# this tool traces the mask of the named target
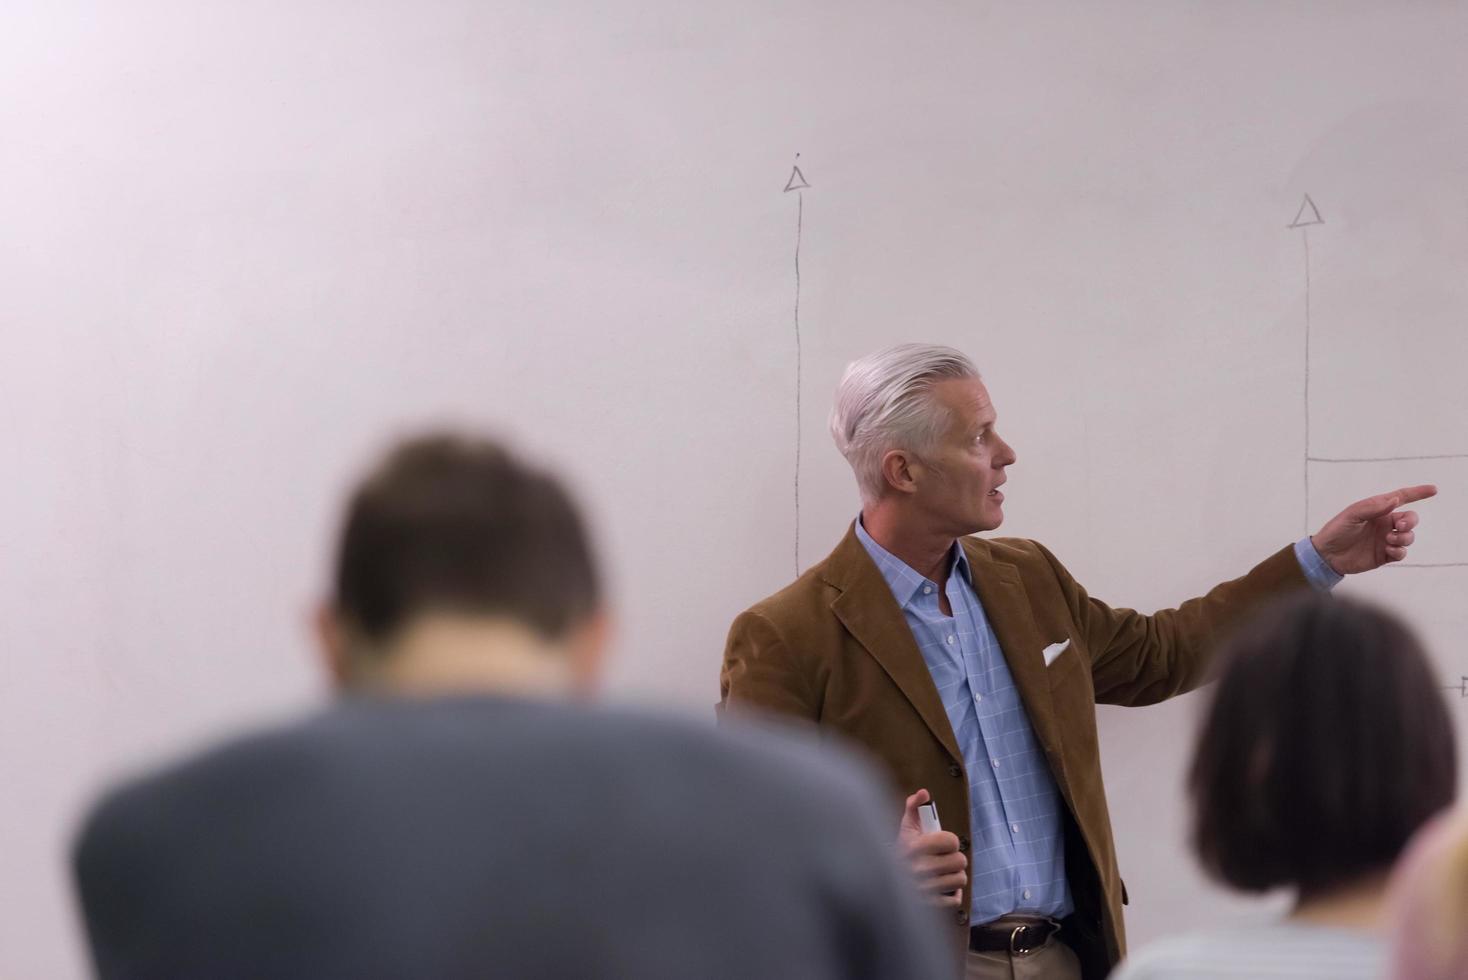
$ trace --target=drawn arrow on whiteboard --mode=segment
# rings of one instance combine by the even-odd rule
[[[1285,227],[1300,230],[1304,251],[1305,297],[1304,382],[1304,402],[1303,406],[1305,451],[1303,467],[1304,487],[1304,525],[1306,535],[1311,531],[1309,508],[1311,453],[1310,401],[1311,295],[1310,272],[1309,227],[1325,223],[1311,197],[1306,192],[1294,220]]]
[[[800,328],[800,252],[803,227],[803,190],[810,187],[798,164],[799,153],[795,164],[784,188],[784,193],[797,192],[797,229],[794,259],[795,286],[794,323],[796,363],[795,368],[795,424],[796,428],[795,449],[794,502],[795,523],[794,546],[795,574],[800,575],[800,507],[802,348]]]
[[[1323,224],[1324,220],[1307,192],[1303,198],[1301,205],[1294,219],[1287,227],[1291,229]]]
[[[1309,505],[1310,468],[1312,464],[1342,464],[1404,462],[1434,460],[1456,460],[1468,458],[1468,453],[1429,454],[1425,455],[1370,457],[1330,457],[1313,455],[1311,449],[1310,424],[1310,351],[1311,329],[1311,294],[1309,228],[1316,225],[1323,225],[1325,221],[1309,194],[1305,193],[1295,217],[1286,227],[1300,230],[1304,250],[1305,268],[1305,412],[1305,471],[1304,478],[1306,509],[1305,532],[1310,533]],[[1447,562],[1406,562],[1392,563],[1385,567],[1394,569],[1468,567],[1468,561],[1451,561]],[[1464,687],[1463,695],[1468,698],[1468,687]],[[1468,686],[1468,677],[1464,677],[1463,684]]]

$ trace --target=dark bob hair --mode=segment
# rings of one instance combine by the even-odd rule
[[[1294,886],[1304,897],[1330,891],[1389,869],[1415,830],[1454,798],[1456,778],[1455,736],[1441,687],[1416,637],[1394,616],[1358,602],[1310,594],[1274,605],[1244,627],[1219,654],[1219,679],[1201,729],[1188,781],[1193,808],[1194,845],[1205,868],[1224,883],[1249,892]]]

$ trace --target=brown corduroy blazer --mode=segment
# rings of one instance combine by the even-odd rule
[[[1126,951],[1121,907],[1126,903],[1103,787],[1094,707],[1096,703],[1139,705],[1158,702],[1202,684],[1214,641],[1234,620],[1260,601],[1307,585],[1292,548],[1286,547],[1244,575],[1174,609],[1146,615],[1093,600],[1044,546],[1025,539],[969,537],[962,540],[977,591],[1068,810],[1066,864],[1076,908],[1073,938],[1089,975],[1103,975]],[[890,588],[851,529],[832,553],[787,587],[741,614],[731,626],[720,676],[723,709],[756,708],[802,719],[844,736],[869,753],[890,776],[896,795],[929,788],[945,826],[968,848],[970,810],[964,761],[932,678]],[[968,889],[954,913],[955,942],[966,949]],[[1070,645],[1047,667],[1043,648],[1066,640]]]

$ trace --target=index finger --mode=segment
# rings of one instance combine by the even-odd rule
[[[1391,495],[1397,499],[1397,503],[1393,505],[1393,509],[1402,505],[1430,498],[1436,495],[1438,491],[1436,485],[1426,484],[1400,488]]]
[[[1359,501],[1349,507],[1348,512],[1358,519],[1373,519],[1386,515],[1404,504],[1434,496],[1437,492],[1436,485],[1418,485],[1376,495]]]

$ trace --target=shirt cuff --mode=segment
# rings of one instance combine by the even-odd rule
[[[1319,591],[1328,592],[1345,577],[1332,569],[1320,555],[1308,536],[1295,543],[1294,549],[1295,554],[1303,572],[1312,587]]]

